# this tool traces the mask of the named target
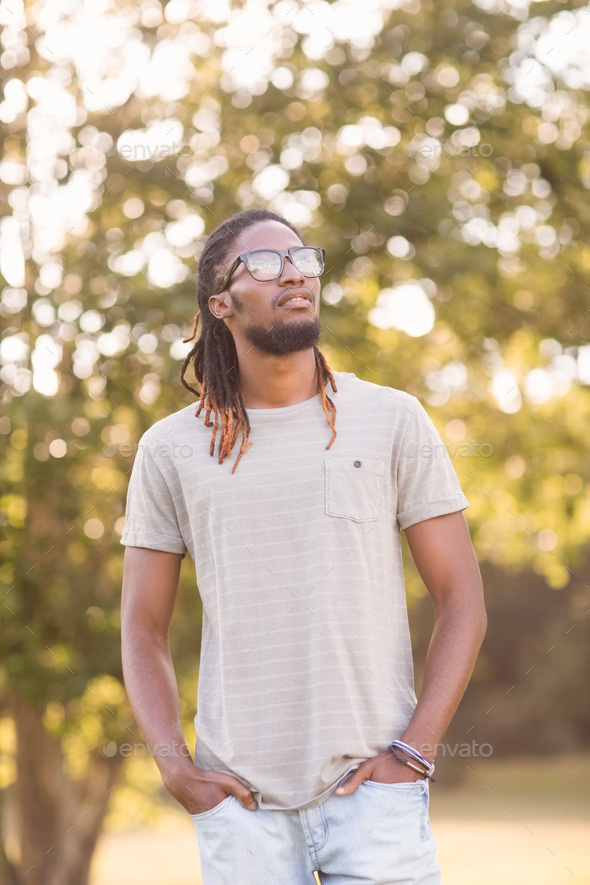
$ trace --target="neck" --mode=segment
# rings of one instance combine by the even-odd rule
[[[312,347],[307,350],[280,356],[264,354],[247,344],[247,348],[238,348],[239,377],[240,391],[246,408],[256,409],[279,408],[297,404],[313,397],[319,392],[314,352]]]

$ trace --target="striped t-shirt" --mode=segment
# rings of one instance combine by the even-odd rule
[[[443,445],[424,409],[413,396],[336,372],[336,439],[326,451],[331,434],[319,395],[290,407],[248,410],[252,445],[231,475],[239,445],[221,466],[209,453],[211,430],[191,405],[155,424],[141,439],[129,489],[124,544],[193,556],[203,607],[203,621],[197,707],[195,765],[231,773],[250,788],[263,809],[295,809],[318,804],[330,794],[343,776],[402,735],[416,704],[399,531],[425,519],[461,510],[468,506]]]

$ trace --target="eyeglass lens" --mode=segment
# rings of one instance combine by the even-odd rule
[[[276,278],[281,274],[282,257],[281,253],[271,250],[256,250],[249,253],[246,263],[253,278],[259,281],[264,281]],[[293,264],[304,276],[309,277],[319,276],[323,270],[323,262],[320,250],[312,247],[304,247],[291,250],[290,256]]]

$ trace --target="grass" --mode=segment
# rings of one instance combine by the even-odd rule
[[[590,882],[590,853],[587,848],[590,813],[590,756],[564,756],[558,757],[503,761],[492,759],[454,759],[452,765],[467,769],[468,778],[455,786],[446,786],[443,765],[441,780],[431,788],[431,819],[439,849],[438,858],[443,871],[443,885],[560,885]],[[181,812],[166,812],[155,827],[105,833],[101,841],[92,868],[91,885],[110,885],[113,881],[139,885],[200,885],[197,844],[190,818]]]
[[[560,885],[590,882],[590,856],[587,845],[590,804],[590,757],[559,757],[504,761],[481,760],[477,762],[465,760],[473,774],[456,789],[432,789],[431,820],[439,848],[438,857],[443,873],[443,885],[537,885]]]

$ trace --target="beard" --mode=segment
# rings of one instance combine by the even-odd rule
[[[318,317],[311,319],[304,319],[296,322],[278,323],[267,329],[262,326],[252,325],[246,328],[245,333],[248,340],[259,350],[264,353],[279,356],[306,350],[311,348],[319,343],[321,332],[321,326]]]

